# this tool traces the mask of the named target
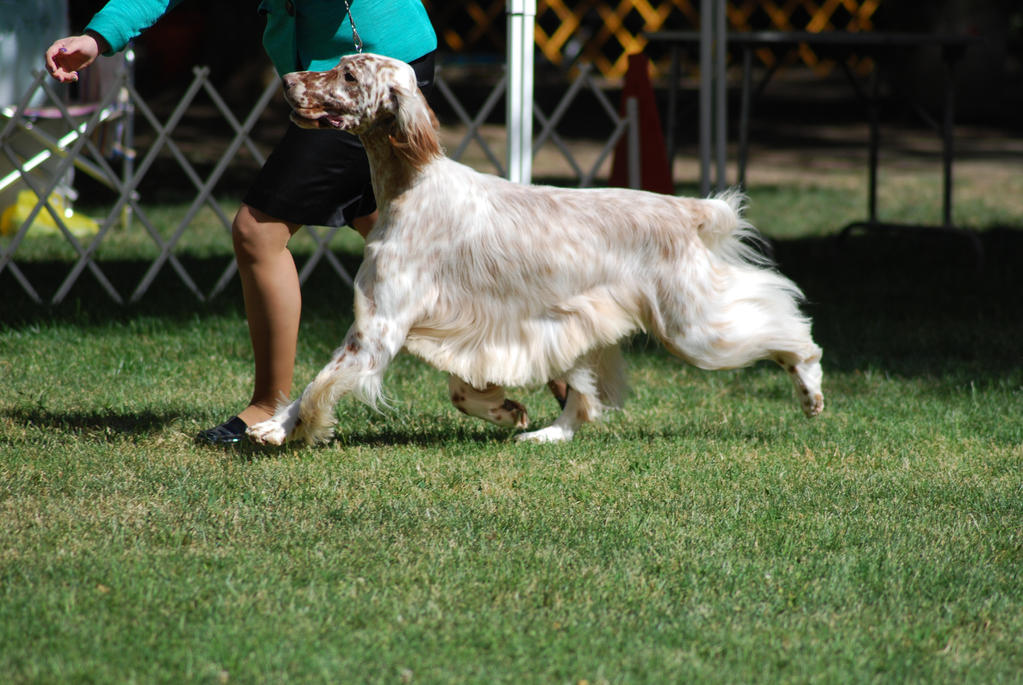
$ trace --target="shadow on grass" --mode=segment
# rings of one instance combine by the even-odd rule
[[[246,441],[231,445],[201,445],[198,449],[219,450],[239,461],[252,462],[267,459],[275,459],[299,457],[306,452],[324,449],[342,452],[348,449],[411,448],[431,449],[448,446],[457,451],[502,443],[510,443],[515,434],[498,428],[489,428],[485,424],[479,428],[466,427],[453,428],[447,423],[439,424],[435,427],[427,430],[416,428],[403,428],[399,425],[371,430],[352,430],[338,429],[334,436],[321,446],[310,446],[303,442],[280,445],[259,445]],[[477,419],[464,419],[471,422]]]
[[[27,328],[41,322],[59,322],[86,324],[129,319],[138,315],[158,316],[173,320],[191,320],[197,317],[231,314],[245,317],[240,284],[236,273],[221,292],[209,297],[232,259],[229,255],[198,256],[179,255],[178,260],[193,281],[202,299],[193,292],[170,264],[165,264],[144,294],[135,302],[129,301],[152,264],[150,260],[127,258],[99,261],[100,269],[124,302],[118,305],[88,268],[82,273],[64,300],[56,304],[49,304],[75,264],[69,261],[53,259],[15,261],[16,268],[33,287],[44,302],[40,304],[33,301],[8,267],[0,271],[0,313],[0,332],[6,328]],[[338,303],[350,305],[353,291],[330,267],[324,259],[320,261],[303,287],[304,310],[310,316],[338,310]],[[335,256],[353,277],[360,263],[360,258],[338,252]],[[295,258],[301,268],[306,255]]]
[[[14,408],[0,412],[17,424],[59,431],[63,434],[85,434],[105,436],[108,441],[122,440],[127,436],[138,436],[151,435],[161,431],[169,424],[179,419],[182,415],[177,412],[134,411],[129,413],[99,412],[53,412],[44,408]]]
[[[453,422],[444,417],[431,415],[414,416],[408,415],[396,415],[387,419],[376,429],[351,431],[340,425],[335,430],[335,435],[324,445],[328,449],[342,451],[349,448],[369,449],[378,448],[433,448],[448,446],[458,451],[502,443],[510,443],[517,432],[490,426],[475,419],[459,417],[464,425]],[[303,442],[287,443],[281,446],[259,445],[246,441],[234,445],[220,446],[203,446],[207,449],[223,450],[246,462],[297,456],[310,449],[317,450]],[[429,428],[406,426],[409,419],[432,422]]]
[[[814,336],[825,349],[825,365],[844,371],[874,366],[898,375],[968,375],[980,380],[1019,370],[1023,314],[1020,295],[1023,288],[1023,231],[997,227],[980,234],[984,263],[979,270],[972,244],[962,236],[935,233],[923,235],[900,233],[853,235],[840,244],[834,239],[783,241],[776,246],[776,257],[782,271],[799,283],[808,297],[807,311],[814,320]]]
[[[935,235],[856,233],[841,244],[833,237],[775,241],[774,252],[781,270],[799,284],[808,296],[806,310],[814,321],[814,336],[825,350],[825,368],[847,371],[874,367],[901,376],[933,375],[967,379],[980,383],[996,381],[1009,373],[1020,373],[1020,340],[1023,335],[1023,231],[1003,226],[979,233],[985,260],[982,271],[977,269],[971,243],[960,236]],[[146,315],[193,323],[208,317],[226,316],[244,318],[240,288],[235,277],[225,291],[209,302],[198,301],[168,264],[139,303],[116,305],[90,273],[84,273],[63,304],[38,306],[25,295],[9,268],[0,273],[0,329],[30,329],[39,323],[58,321],[84,326]],[[336,335],[336,326],[318,326],[314,324],[350,317],[351,289],[322,261],[303,288],[303,321],[312,324],[302,334],[325,338],[305,341],[332,349],[340,340],[325,340],[326,335]],[[68,262],[27,261],[17,266],[46,298],[57,290],[71,266]],[[101,267],[124,297],[128,297],[149,265],[142,260],[103,261]],[[206,293],[224,270],[225,256],[199,257],[178,257]],[[665,354],[656,344],[634,344],[633,354]],[[358,257],[337,255],[353,275],[358,268]]]

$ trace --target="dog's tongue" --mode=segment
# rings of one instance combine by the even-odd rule
[[[331,126],[335,128],[342,128],[342,121],[340,116],[327,114],[320,119],[325,122]]]

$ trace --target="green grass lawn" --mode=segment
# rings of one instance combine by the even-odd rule
[[[0,277],[0,585],[0,680],[7,682],[866,682],[1023,682],[1023,325],[1023,233],[1000,226],[1005,217],[978,220],[987,260],[981,272],[961,238],[855,235],[839,247],[823,226],[844,195],[778,189],[755,195],[751,216],[761,225],[790,220],[775,252],[782,269],[806,289],[817,340],[824,348],[826,411],[817,421],[803,419],[787,377],[771,365],[711,374],[684,366],[641,337],[627,351],[633,390],[625,411],[584,429],[567,445],[518,445],[507,432],[460,415],[447,403],[445,376],[407,355],[395,361],[384,384],[396,408],[383,414],[342,399],[336,441],[321,447],[211,449],[193,444],[194,433],[242,408],[251,382],[248,342],[237,282],[216,300],[199,304],[167,268],[144,299],[126,308],[113,305],[88,273],[59,307],[33,305],[7,270]],[[306,383],[326,360],[350,323],[350,291],[322,264],[306,287],[296,383]],[[184,243],[181,257],[201,285],[212,284],[231,259],[226,233],[214,222]],[[147,242],[127,234],[113,239],[102,264],[121,291],[129,294],[146,266]],[[58,244],[36,243],[19,252],[18,267],[49,295],[71,266]],[[541,388],[516,392],[539,423],[554,419],[557,405]],[[358,244],[340,237],[338,253],[354,269]],[[176,207],[152,211],[162,223],[172,224]],[[312,243],[297,244],[300,263]]]

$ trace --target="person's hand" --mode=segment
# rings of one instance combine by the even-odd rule
[[[51,76],[63,83],[78,80],[78,71],[88,66],[107,48],[106,41],[96,34],[88,33],[83,35],[62,38],[54,42],[47,50],[45,54],[46,67]]]

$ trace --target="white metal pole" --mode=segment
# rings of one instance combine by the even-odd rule
[[[726,184],[727,102],[726,64],[727,54],[727,22],[724,0],[702,0],[700,7],[700,85],[699,104],[700,182],[701,194],[708,195],[712,187],[712,157],[716,164],[717,177],[713,187],[718,191],[723,190]]]
[[[506,113],[508,178],[514,182],[527,183],[531,182],[532,148],[532,127],[534,28],[536,9],[536,0],[507,0],[507,47],[508,89],[506,100]]]
[[[727,51],[727,28],[725,0],[715,0],[715,65],[714,69],[715,91],[715,136],[717,179],[717,192],[723,191],[727,184],[727,88],[726,73]]]
[[[702,0],[700,4],[700,48],[699,124],[700,178],[700,194],[704,196],[709,195],[711,187],[711,151],[713,127],[713,99],[712,95],[713,77],[713,36],[714,32],[713,9],[717,0]]]
[[[634,96],[626,98],[626,113],[628,124],[628,144],[627,157],[628,183],[630,188],[639,190],[642,186],[641,150],[640,152],[641,142],[639,127],[639,108],[638,99]]]

